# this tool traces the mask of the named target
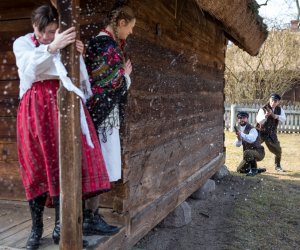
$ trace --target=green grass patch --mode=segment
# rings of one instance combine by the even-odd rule
[[[225,132],[226,158],[226,165],[232,172],[234,181],[241,185],[241,190],[236,196],[234,209],[229,218],[230,222],[235,229],[231,239],[230,249],[300,249],[300,169],[299,165],[300,159],[298,155],[300,151],[300,136],[293,134],[280,134],[279,137],[283,151],[283,159],[282,164],[286,172],[279,174],[274,170],[274,157],[266,148],[266,158],[258,166],[267,168],[267,172],[263,174],[251,177],[235,173],[236,167],[242,158],[242,148],[236,148],[233,144],[234,138],[234,134],[229,132]]]

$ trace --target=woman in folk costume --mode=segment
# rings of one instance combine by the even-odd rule
[[[130,60],[125,61],[124,52],[124,43],[128,35],[132,34],[136,21],[135,16],[131,8],[123,5],[122,1],[115,1],[117,2],[105,21],[104,27],[96,37],[90,40],[86,53],[85,59],[92,86],[93,96],[87,101],[87,107],[90,113],[98,133],[102,151],[110,181],[112,182],[121,179],[121,151],[119,129],[124,116],[124,107],[126,100],[128,90],[131,83],[130,76],[132,70],[132,66]],[[96,199],[92,199],[86,203],[93,201],[97,203]],[[84,217],[93,216],[90,210],[90,214]],[[83,223],[83,231],[85,228],[85,223]]]
[[[32,12],[32,21],[34,32],[21,37],[14,42],[13,49],[16,59],[20,81],[20,102],[17,115],[17,143],[21,174],[32,217],[32,230],[27,243],[27,249],[38,249],[43,231],[43,212],[47,197],[52,197],[55,208],[55,225],[52,236],[55,243],[58,244],[60,239],[59,206],[59,160],[58,150],[59,146],[58,135],[58,119],[57,92],[60,79],[65,88],[76,93],[84,101],[85,97],[82,91],[73,85],[60,59],[59,50],[76,41],[77,52],[83,53],[83,43],[75,39],[76,35],[74,26],[61,33],[58,32],[58,15],[56,9],[49,5],[43,5]],[[81,101],[80,106],[82,154],[82,187],[83,197],[88,197],[98,194],[103,190],[108,190],[110,185],[96,131],[88,112]],[[85,65],[80,55],[80,68],[81,82],[89,83]]]

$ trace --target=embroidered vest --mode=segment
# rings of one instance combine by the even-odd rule
[[[243,151],[251,149],[258,150],[264,150],[263,146],[261,146],[260,139],[260,138],[258,135],[255,141],[256,142],[250,143],[249,143],[243,140],[242,142],[243,146]],[[249,134],[250,130],[255,127],[251,126],[248,122],[247,124],[244,131],[245,134]]]
[[[264,124],[261,126],[261,130],[260,134],[261,138],[265,140],[265,139],[269,138],[273,141],[277,141],[277,129],[279,122],[279,120],[272,117],[268,117]],[[274,110],[274,114],[279,115],[281,115],[281,109],[278,105]],[[267,104],[262,108],[265,112],[268,110],[272,109],[270,105],[271,104]]]

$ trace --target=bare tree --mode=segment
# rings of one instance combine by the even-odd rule
[[[226,100],[231,102],[252,101],[256,99],[266,100],[271,92],[277,92],[282,94],[291,89],[300,79],[300,33],[287,30],[274,30],[269,33],[268,38],[262,47],[258,56],[252,57],[245,52],[241,50],[236,46],[232,46],[227,49],[225,77],[225,96]]]
[[[292,9],[296,8],[297,13],[296,15],[296,19],[294,19],[299,21],[300,17],[300,1],[298,0],[285,0],[285,2],[291,7],[289,8],[294,8]]]
[[[285,16],[285,19],[283,19],[282,15],[279,17],[275,17],[271,18],[263,17],[264,18],[264,22],[268,25],[269,29],[278,28],[286,28],[290,26],[290,23],[285,23],[284,20],[286,20],[286,17],[289,17],[291,21],[292,20],[298,20],[299,22],[300,16],[300,0],[284,0],[285,5],[289,7],[287,8],[290,10],[292,10],[292,12],[288,14],[288,12]],[[258,9],[269,5],[275,1],[273,0],[255,0],[258,2],[257,5]]]

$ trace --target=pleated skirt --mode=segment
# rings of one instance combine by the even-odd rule
[[[18,155],[20,166],[20,170],[27,200],[30,200],[46,192],[51,196],[58,196],[60,191],[59,186],[59,139],[57,93],[59,86],[58,80],[46,80],[33,83],[32,87],[25,93],[20,102],[17,115],[17,139]],[[94,148],[91,148],[87,143],[86,138],[81,132],[82,148],[82,189],[83,197],[88,197],[110,188],[110,184],[97,134],[88,111],[84,108],[85,113],[90,133]]]

